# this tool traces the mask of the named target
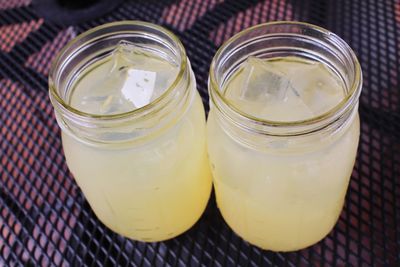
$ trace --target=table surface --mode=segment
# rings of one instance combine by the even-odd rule
[[[308,1],[292,0],[238,1],[234,0],[126,1],[108,13],[91,11],[89,7],[84,8],[85,13],[76,10],[70,13],[70,19],[58,16],[51,20],[51,11],[37,4],[31,0],[0,0],[0,262],[0,266],[115,266],[255,266],[268,265],[287,266],[400,266],[400,74],[400,2],[379,0],[334,0]],[[359,57],[364,74],[364,88],[360,99],[361,135],[357,159],[349,187],[344,208],[337,224],[331,233],[319,243],[301,251],[289,253],[276,253],[261,250],[248,244],[232,232],[222,219],[212,195],[207,209],[197,224],[185,234],[165,242],[147,244],[126,239],[112,232],[97,220],[69,172],[63,155],[60,134],[48,96],[47,77],[51,61],[59,50],[76,35],[99,24],[125,19],[150,21],[171,29],[183,42],[197,79],[198,88],[208,111],[207,77],[210,61],[220,45],[235,33],[249,26],[272,20],[301,20],[320,25],[336,33],[349,43]]]

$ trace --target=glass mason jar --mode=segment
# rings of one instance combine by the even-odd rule
[[[113,231],[136,240],[147,241],[159,241],[175,237],[188,229],[198,220],[205,208],[209,198],[212,183],[207,158],[205,137],[206,133],[204,108],[196,88],[195,78],[183,46],[176,36],[164,28],[148,23],[136,21],[123,21],[99,26],[80,35],[68,44],[60,53],[53,64],[49,78],[50,98],[54,108],[57,121],[62,130],[62,142],[67,164],[75,179],[98,218]],[[179,69],[174,77],[170,77],[173,82],[159,97],[142,107],[124,112],[108,115],[91,114],[71,106],[71,99],[74,92],[74,84],[87,75],[87,70],[97,62],[108,58],[121,41],[139,45],[152,53],[176,63]]]
[[[351,48],[338,36],[322,28],[305,23],[291,22],[275,22],[255,26],[239,33],[225,43],[216,54],[210,67],[209,90],[211,107],[207,123],[209,160],[211,164],[218,207],[229,226],[240,236],[251,243],[262,248],[277,251],[291,251],[304,248],[317,242],[327,235],[335,224],[341,211],[357,153],[359,130],[358,102],[362,84],[362,75],[360,66]],[[294,56],[323,63],[331,69],[344,83],[345,95],[343,100],[327,112],[309,119],[297,121],[272,121],[258,118],[248,114],[227,100],[222,91],[225,84],[249,56],[266,59],[270,58]]]

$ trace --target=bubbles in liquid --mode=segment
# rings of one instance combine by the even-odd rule
[[[110,56],[91,67],[75,84],[70,103],[73,107],[84,112],[95,114],[104,115],[116,114],[126,112],[143,107],[156,99],[172,84],[178,73],[179,67],[175,62],[171,62],[149,51],[144,47],[139,46],[127,41],[120,41]]]
[[[281,121],[291,121],[307,119],[317,116],[331,109],[343,99],[345,92],[344,85],[332,71],[322,63],[307,60],[295,57],[275,58],[272,60],[260,59],[250,56],[238,71],[227,83],[224,92],[226,97],[234,106],[247,113],[258,118]]]

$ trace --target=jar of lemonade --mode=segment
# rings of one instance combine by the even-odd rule
[[[184,49],[177,37],[162,27],[133,20],[102,25],[79,35],[62,50],[53,64],[49,79],[50,95],[58,123],[62,130],[63,147],[68,166],[97,217],[108,227],[118,233],[136,240],[147,241],[158,241],[172,238],[187,230],[199,219],[207,204],[211,189],[211,176],[207,160],[205,133],[205,114],[201,99],[196,89],[196,82]]]
[[[210,71],[209,88],[211,109],[208,120],[208,148],[218,206],[226,222],[240,236],[251,243],[262,248],[277,251],[290,251],[300,249],[316,243],[329,233],[335,224],[341,211],[356,155],[359,137],[358,99],[361,91],[362,77],[360,66],[353,52],[345,42],[333,33],[313,25],[294,22],[276,22],[256,26],[239,33],[228,41],[219,49],[212,62]]]

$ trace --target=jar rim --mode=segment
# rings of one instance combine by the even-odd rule
[[[108,120],[120,119],[148,112],[150,110],[156,106],[166,98],[178,85],[184,77],[187,66],[187,56],[183,45],[177,36],[169,30],[161,26],[152,23],[136,20],[125,20],[116,22],[106,23],[86,31],[80,34],[67,43],[56,56],[51,65],[49,73],[49,87],[50,95],[54,98],[56,102],[60,104],[62,108],[73,114],[83,118],[93,119]],[[114,28],[120,26],[141,26],[158,31],[169,37],[177,48],[179,54],[181,55],[179,65],[179,70],[174,80],[162,94],[154,100],[142,107],[125,112],[113,114],[95,114],[82,111],[71,106],[59,95],[53,77],[58,71],[59,64],[63,56],[77,43],[87,37],[101,30]],[[71,51],[76,51],[84,46],[87,42],[96,38],[101,38],[101,36],[109,36],[110,33],[106,33],[99,36],[94,36]],[[112,33],[116,34],[126,32],[126,31],[118,31]],[[127,32],[135,32],[135,30],[130,30]]]
[[[246,29],[236,34],[225,42],[218,50],[212,60],[209,73],[209,91],[210,99],[215,103],[215,96],[221,100],[229,109],[242,118],[248,121],[258,124],[280,128],[288,128],[312,125],[322,122],[332,117],[342,110],[346,110],[354,101],[357,101],[361,93],[362,85],[362,73],[360,64],[354,52],[348,44],[341,38],[337,35],[323,28],[306,22],[290,21],[275,21],[256,25]],[[343,99],[333,107],[327,111],[317,116],[302,120],[284,121],[278,121],[265,119],[254,116],[243,111],[234,105],[224,96],[218,83],[215,74],[217,62],[224,51],[228,49],[230,44],[231,44],[245,35],[262,28],[274,26],[285,26],[283,25],[301,26],[319,32],[335,41],[335,45],[344,47],[349,55],[353,64],[354,72],[354,78],[349,87],[350,88]]]

